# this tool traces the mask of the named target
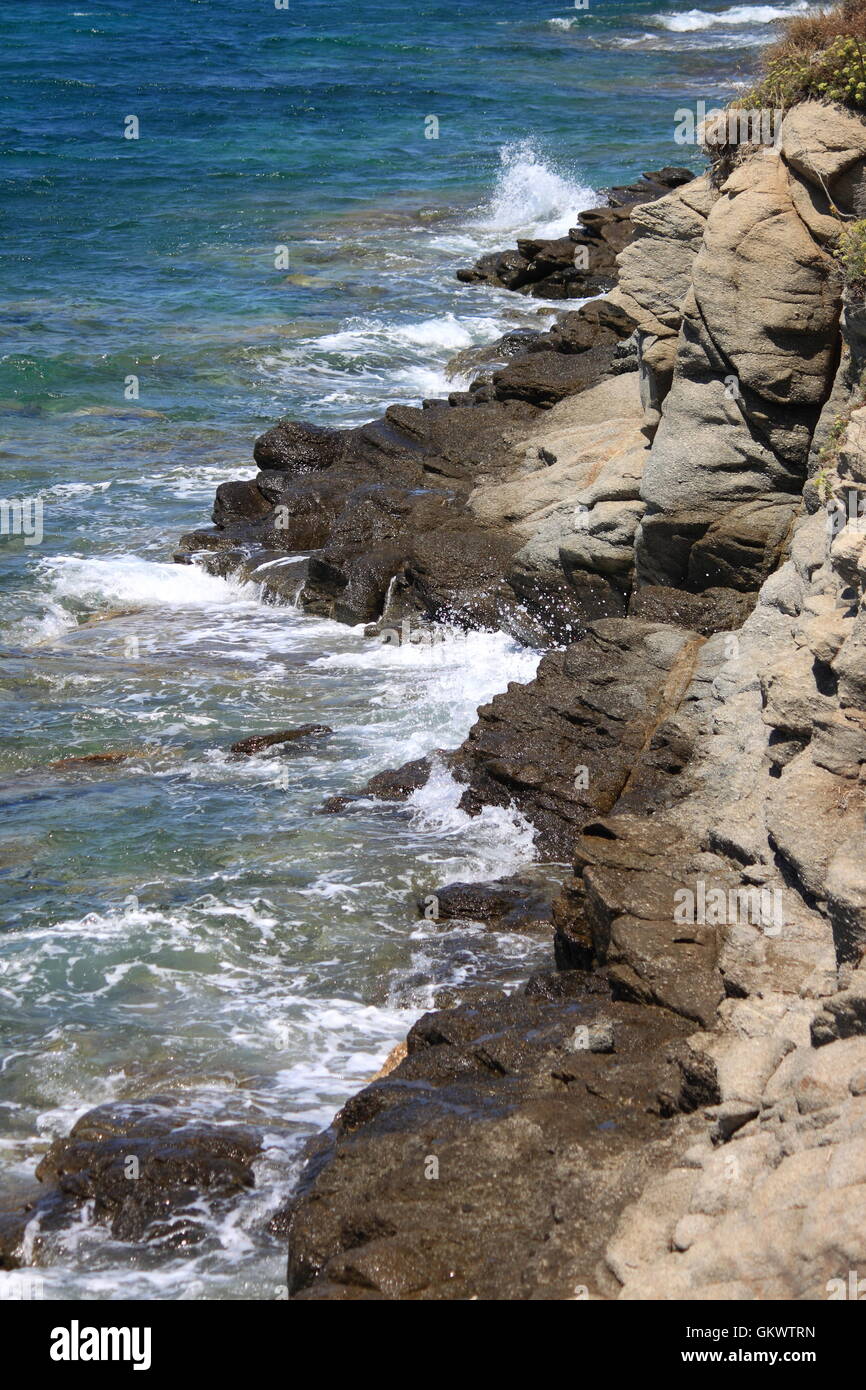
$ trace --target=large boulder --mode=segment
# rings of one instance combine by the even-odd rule
[[[742,163],[724,184],[710,210],[685,299],[674,375],[643,477],[642,496],[648,507],[636,545],[638,575],[643,582],[680,584],[695,590],[730,583],[721,572],[739,568],[742,577],[730,587],[756,589],[778,562],[785,533],[805,477],[811,437],[822,406],[831,390],[838,357],[839,277],[830,252],[811,233],[797,208],[794,195],[803,190],[800,178],[774,151],[763,151]],[[691,548],[701,543],[700,561],[690,566]]]

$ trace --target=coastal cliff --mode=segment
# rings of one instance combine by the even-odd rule
[[[516,988],[464,984],[414,1024],[405,1043],[308,1148],[293,1203],[271,1225],[288,1243],[287,1292],[292,1299],[827,1299],[866,1261],[866,369],[863,269],[853,265],[866,187],[866,118],[832,94],[790,102],[771,144],[728,141],[705,175],[670,166],[610,191],[606,205],[582,212],[568,237],[526,240],[460,271],[463,284],[579,304],[542,331],[521,329],[453,361],[461,389],[348,430],[282,419],[255,443],[256,476],[219,486],[211,525],[183,536],[175,559],[256,583],[268,601],[365,628],[369,644],[424,639],[436,626],[501,630],[543,654],[535,676],[483,704],[465,741],[377,775],[324,802],[320,814],[348,817],[369,798],[400,804],[444,770],[457,781],[463,812],[512,807],[532,828],[545,881],[526,873],[487,883],[443,883],[417,906],[422,917],[548,935],[549,965]],[[87,1204],[118,1241],[196,1243],[198,1195],[226,1208],[254,1182],[261,1134],[202,1121],[170,1095],[92,1110],[46,1152],[28,1212],[0,1213],[0,1265],[19,1263],[25,1226],[48,1232]],[[131,1187],[122,1166],[131,1142],[154,1161]],[[231,752],[300,734],[286,730],[237,742]]]

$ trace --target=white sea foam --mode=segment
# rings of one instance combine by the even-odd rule
[[[696,9],[668,15],[657,14],[650,16],[650,21],[671,32],[678,33],[698,32],[722,26],[769,25],[785,19],[808,13],[816,8],[806,0],[796,0],[794,4],[770,5],[739,5],[720,11],[707,11]]]
[[[425,786],[412,793],[407,804],[412,814],[413,829],[423,832],[435,831],[438,838],[455,843],[455,858],[448,866],[447,877],[468,881],[487,881],[512,874],[535,858],[535,830],[522,814],[514,808],[486,806],[478,816],[469,816],[459,805],[464,788],[443,765],[435,763]],[[439,868],[442,868],[440,849]]]
[[[326,351],[354,353],[358,351],[386,347],[395,343],[407,346],[438,347],[454,350],[468,346],[473,342],[473,336],[467,327],[459,322],[451,312],[441,318],[405,323],[395,323],[373,317],[360,317],[349,320],[345,328],[336,333],[322,336],[314,340],[318,347]]]
[[[345,731],[360,740],[373,770],[421,756],[445,741],[452,745],[462,740],[475,720],[478,706],[506,688],[510,681],[526,682],[533,679],[541,653],[521,647],[503,632],[467,632],[457,629],[439,628],[430,633],[414,633],[424,640],[402,640],[403,634],[393,629],[393,640],[367,639],[358,647],[340,650],[312,662],[314,669],[380,676],[371,695],[371,707],[385,717]]]
[[[186,608],[224,606],[233,602],[255,604],[255,588],[232,580],[212,576],[197,566],[155,562],[127,554],[107,558],[64,556],[53,557],[40,562],[39,569],[42,576],[49,584],[53,598],[89,606],[171,607]]]
[[[296,389],[303,380],[303,388],[316,406],[340,415],[341,424],[365,420],[392,401],[410,402],[446,395],[460,385],[444,371],[451,356],[460,349],[494,340],[502,330],[499,321],[489,314],[474,311],[459,319],[453,312],[438,318],[401,321],[374,315],[354,316],[336,332],[297,340],[277,354],[268,355],[257,364],[265,375]]]

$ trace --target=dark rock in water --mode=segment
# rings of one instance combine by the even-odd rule
[[[600,299],[582,306],[579,310],[561,313],[547,333],[537,334],[527,349],[530,353],[550,350],[563,353],[582,353],[593,347],[612,346],[631,335],[634,328],[633,321],[625,311],[608,300]]]
[[[226,482],[218,486],[213,512],[213,520],[215,525],[224,527],[262,519],[271,509],[271,505],[259,490],[254,481]]]
[[[609,340],[580,352],[566,351],[532,351],[493,374],[493,386],[497,400],[516,399],[546,408],[597,383],[609,367],[617,337],[611,334]]]
[[[89,1112],[77,1122],[68,1138],[55,1141],[37,1168],[37,1176],[48,1190],[36,1209],[50,1229],[69,1221],[85,1202],[92,1202],[95,1220],[109,1224],[113,1237],[126,1241],[165,1240],[177,1247],[200,1241],[205,1233],[200,1204],[223,1205],[254,1185],[252,1163],[260,1151],[260,1139],[247,1127],[204,1124],[179,1108],[176,1098],[163,1096],[135,1102],[107,1104]]]
[[[467,519],[463,524],[444,528],[434,533],[415,537],[405,568],[405,579],[423,615],[430,620],[452,621],[467,627],[495,629],[502,625],[503,609],[514,604],[514,594],[507,589],[504,577],[511,560],[520,544],[519,538],[496,528],[483,527]]]
[[[580,641],[543,657],[534,680],[526,685],[514,683],[478,711],[478,719],[460,749],[423,758],[374,776],[360,795],[403,801],[427,781],[436,755],[465,787],[459,806],[469,814],[479,814],[485,805],[511,807],[523,814],[536,830],[536,850],[543,861],[569,861],[579,829],[610,809],[634,786],[634,798],[664,798],[655,782],[663,781],[672,754],[662,735],[691,678],[702,639],[695,633],[672,625],[645,623],[631,619],[606,619],[592,625]],[[655,758],[646,753],[655,737],[661,750]]]
[[[546,599],[535,603],[536,576],[512,586],[509,572],[525,538],[513,527],[483,520],[473,512],[470,500],[479,483],[502,480],[525,465],[520,436],[529,436],[540,411],[599,382],[631,326],[628,316],[614,306],[586,305],[548,335],[522,331],[504,336],[499,346],[509,365],[444,403],[428,402],[425,409],[394,405],[379,419],[353,430],[324,432],[289,421],[281,422],[256,450],[261,470],[253,480],[222,485],[214,508],[215,531],[200,530],[182,537],[178,560],[194,557],[213,573],[250,575],[250,555],[307,555],[304,582],[283,587],[263,579],[266,591],[299,603],[306,611],[349,623],[393,623],[414,616],[423,623],[442,621],[477,628],[505,628],[523,640],[562,636],[561,625],[545,629]],[[308,448],[316,451],[321,468],[287,467],[289,455],[297,462]],[[577,604],[583,617],[609,613],[611,604],[588,605]],[[617,591],[615,611],[624,611],[626,598]],[[519,347],[539,347],[545,350],[519,353]],[[528,612],[533,631],[525,635]]]
[[[516,251],[493,252],[482,256],[473,267],[460,269],[456,272],[458,280],[464,283],[484,283],[500,285],[509,289],[518,289],[527,283],[529,264],[526,258]]]
[[[23,1243],[28,1222],[33,1218],[35,1207],[40,1195],[37,1190],[31,1202],[26,1202],[15,1209],[0,1208],[0,1270],[5,1271],[17,1269],[23,1262]]]
[[[385,1078],[370,1085],[343,1108],[330,1132],[316,1141],[289,1220],[289,1294],[301,1299],[539,1299],[599,1295],[599,1256],[623,1206],[637,1194],[649,1165],[667,1153],[673,1126],[659,1097],[677,1094],[680,1074],[664,1053],[692,1027],[667,1012],[616,1002],[598,993],[584,998],[525,992],[424,1016],[409,1033],[407,1058]]]
[[[195,543],[196,533],[189,533],[182,538],[181,544],[188,543],[192,549],[178,552],[173,556],[175,563],[191,565],[195,564],[213,577],[226,578],[235,574],[244,564],[247,558],[246,550],[229,545],[224,548],[209,550],[199,550]]]
[[[630,210],[642,203],[656,199],[696,177],[691,171],[671,167],[644,175],[638,183],[609,191],[607,205],[577,214],[578,225],[566,237],[520,239],[515,250],[496,251],[482,256],[473,266],[457,270],[457,279],[466,284],[486,284],[546,299],[564,299],[589,296],[611,288],[616,282],[616,256],[633,238],[635,231],[630,219]]]
[[[492,343],[463,349],[448,362],[446,370],[449,377],[476,372],[502,363],[528,351],[534,342],[545,336],[539,330],[519,329],[506,333]]]
[[[233,744],[230,751],[234,754],[248,756],[273,746],[292,743],[309,738],[317,738],[332,734],[333,730],[328,725],[308,724],[293,729],[279,731],[268,734],[253,736]]]
[[[212,553],[216,554],[230,552],[240,555],[244,553],[238,544],[233,534],[233,528],[222,530],[215,527],[207,527],[186,533],[180,537],[178,552],[173,556],[175,563],[191,564],[195,562],[193,558],[205,553]]]
[[[366,786],[362,795],[388,801],[401,801],[407,799],[415,791],[426,785],[436,756],[445,756],[440,753],[427,755],[419,759],[411,761],[396,770],[386,770],[374,776]]]
[[[621,207],[631,203],[641,203],[654,201],[673,189],[692,181],[696,176],[694,171],[681,166],[666,166],[661,170],[644,173],[639,181],[630,185],[615,187],[608,190],[608,200],[612,207]]]
[[[443,886],[419,902],[419,911],[426,917],[441,921],[464,920],[481,922],[498,931],[525,931],[551,922],[552,891],[539,883],[516,877],[488,883],[454,883]]]
[[[321,805],[320,814],[335,814],[350,809],[355,802],[369,798],[390,802],[401,802],[407,800],[413,793],[426,785],[435,762],[440,761],[447,765],[454,755],[444,750],[437,751],[407,763],[398,769],[387,769],[373,776],[363,789],[357,793],[330,797]]]
[[[105,752],[70,756],[54,761],[50,765],[53,769],[64,770],[82,766],[114,766],[135,757],[147,756],[152,751],[146,748],[126,750],[116,750]]]
[[[294,473],[302,473],[327,469],[334,465],[342,455],[345,445],[345,437],[343,432],[285,418],[257,439],[254,449],[254,459],[262,470],[273,469]]]
[[[305,581],[308,571],[308,558],[303,556],[289,557],[272,551],[262,550],[249,557],[245,557],[238,567],[241,578],[259,584],[262,598],[265,602],[278,603],[295,603]]]

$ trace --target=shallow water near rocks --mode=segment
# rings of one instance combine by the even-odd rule
[[[550,959],[546,941],[424,921],[415,900],[450,879],[492,879],[532,864],[532,829],[505,810],[469,819],[444,768],[404,808],[364,802],[342,817],[315,814],[325,797],[357,788],[374,772],[463,739],[479,705],[513,680],[530,680],[539,657],[501,635],[441,632],[432,644],[382,645],[349,628],[260,602],[258,592],[170,562],[179,534],[205,522],[219,482],[252,474],[251,442],[280,413],[345,425],[455,387],[445,371],[454,354],[512,327],[547,326],[557,306],[457,284],[454,270],[519,235],[564,233],[601,186],[663,163],[698,163],[672,140],[675,106],[725,95],[743,54],[790,5],[702,9],[613,1],[576,16],[565,7],[404,6],[377,0],[358,13],[294,1],[288,16],[267,6],[36,0],[0,6],[4,79],[11,112],[0,168],[11,225],[3,261],[0,371],[3,495],[42,502],[42,542],[0,535],[0,905],[0,1197],[25,1192],[48,1143],[101,1101],[170,1093],[203,1119],[250,1121],[268,1135],[256,1187],[189,1252],[113,1242],[89,1211],[49,1244],[38,1272],[47,1298],[280,1298],[286,1251],[265,1226],[291,1189],[301,1146],[374,1071],[441,986],[494,979],[507,985]],[[332,726],[330,739],[238,760],[228,750],[239,737],[309,722]],[[51,764],[106,750],[130,754],[116,765]],[[139,113],[141,139],[122,139],[126,113]],[[439,116],[440,140],[424,141],[425,116]]]

